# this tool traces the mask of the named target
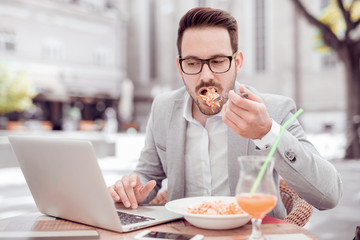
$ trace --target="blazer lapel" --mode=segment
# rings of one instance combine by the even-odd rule
[[[185,152],[185,145],[186,129],[187,123],[183,116],[183,106],[184,104],[182,100],[175,101],[171,119],[168,131],[167,146],[167,153],[166,158],[169,163],[168,179],[168,189],[172,189],[168,193],[167,197],[168,201],[176,199],[183,198],[185,193],[185,158],[184,160]]]
[[[238,157],[241,156],[248,155],[248,151],[249,141],[248,139],[245,139],[239,136],[229,128],[228,129],[228,179],[229,183],[230,191],[232,195],[235,195],[236,186],[239,178],[240,168],[239,169]]]
[[[232,195],[235,195],[236,186],[239,178],[240,168],[239,169],[238,157],[241,156],[248,155],[249,141],[248,139],[245,139],[239,136],[229,128],[228,129],[228,176],[230,191]],[[236,81],[234,85],[234,89],[233,90],[237,93],[239,93],[239,90],[240,84]]]

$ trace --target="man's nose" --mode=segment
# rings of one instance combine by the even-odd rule
[[[200,71],[201,76],[200,76],[202,80],[205,80],[212,79],[214,75],[213,76],[213,72],[210,69],[209,65],[206,63],[204,63],[203,67],[201,73]]]

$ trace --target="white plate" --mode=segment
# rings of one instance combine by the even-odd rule
[[[230,229],[239,227],[247,223],[250,219],[247,213],[242,214],[230,215],[214,215],[194,214],[188,213],[187,210],[189,207],[193,207],[204,202],[204,201],[209,202],[217,201],[221,200],[227,203],[233,202],[236,203],[235,197],[223,196],[212,196],[208,197],[198,197],[184,198],[168,202],[165,206],[169,211],[179,214],[184,216],[185,219],[193,225],[201,228],[217,230],[224,229]]]

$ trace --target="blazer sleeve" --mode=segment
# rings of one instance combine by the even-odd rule
[[[343,184],[339,173],[335,167],[327,160],[320,155],[311,142],[306,139],[305,133],[297,118],[293,123],[288,126],[281,139],[274,154],[275,162],[274,166],[279,175],[286,181],[289,186],[297,192],[300,197],[304,199],[315,207],[320,210],[333,208],[337,205],[341,198],[343,190]],[[281,125],[285,123],[297,110],[295,103],[292,99],[280,96],[270,96],[271,102],[267,107],[270,115],[275,121]]]
[[[148,181],[152,180],[156,180],[156,185],[153,191],[149,194],[148,198],[144,201],[145,203],[151,201],[156,195],[162,184],[162,180],[166,178],[166,175],[162,166],[160,159],[160,157],[164,150],[155,140],[154,134],[154,130],[156,121],[153,116],[156,116],[156,111],[158,106],[156,98],[152,104],[150,116],[146,128],[145,143],[144,147],[141,152],[140,156],[139,161],[134,172],[138,175],[143,185],[145,185]]]

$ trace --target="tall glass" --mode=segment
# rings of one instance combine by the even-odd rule
[[[255,191],[251,195],[250,192],[266,159],[266,156],[243,156],[238,158],[240,166],[240,175],[236,190],[236,199],[239,206],[251,217],[252,225],[252,233],[248,239],[251,240],[261,240],[265,239],[261,231],[261,224],[263,217],[275,207],[277,200],[277,193],[275,183],[273,177],[273,160],[269,161],[264,174]]]

